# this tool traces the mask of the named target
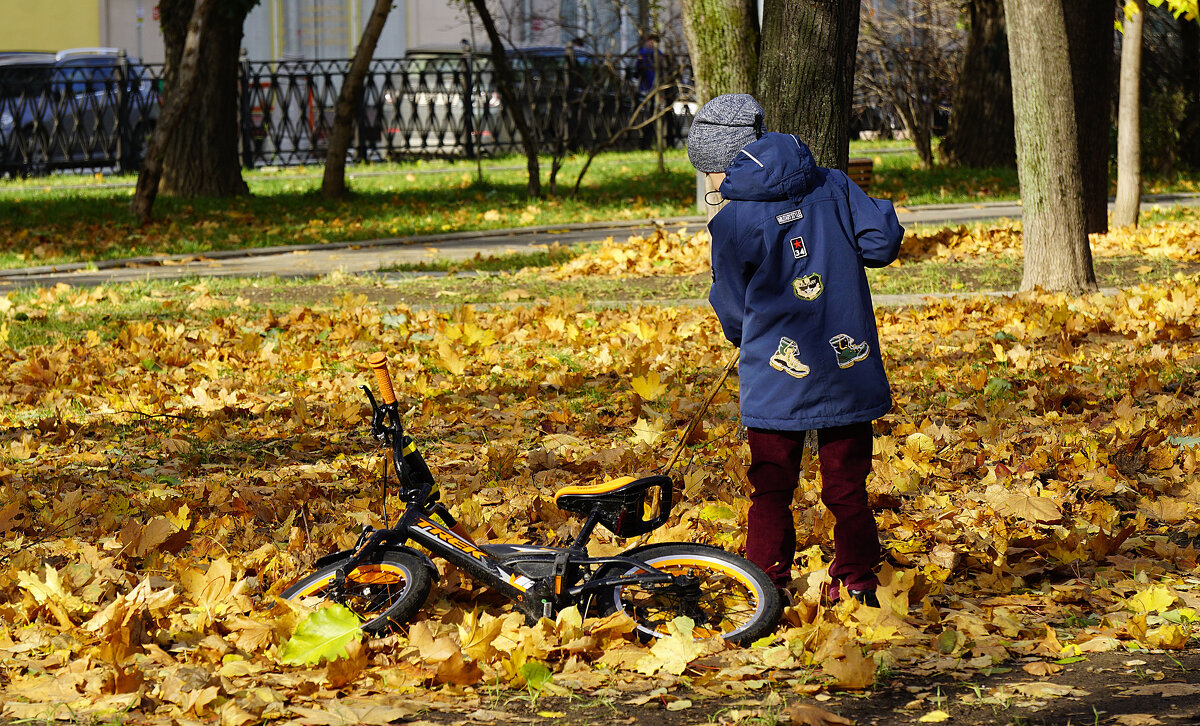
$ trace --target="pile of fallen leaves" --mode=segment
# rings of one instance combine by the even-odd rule
[[[1106,296],[1038,295],[951,301],[879,313],[881,342],[897,405],[877,425],[876,469],[869,485],[889,557],[882,574],[881,608],[822,607],[816,594],[829,560],[831,517],[820,503],[817,467],[809,466],[796,496],[800,547],[792,606],[776,635],[745,649],[693,638],[686,619],[653,646],[633,640],[627,619],[594,620],[571,610],[531,628],[485,590],[450,567],[408,631],[348,648],[347,656],[319,666],[286,666],[281,653],[309,612],[278,600],[277,594],[327,552],[351,544],[362,525],[380,525],[379,451],[365,433],[364,358],[377,349],[389,352],[406,423],[427,456],[454,514],[481,539],[561,543],[580,526],[551,503],[556,487],[652,470],[663,462],[732,352],[709,311],[686,306],[606,310],[567,300],[505,309],[381,310],[359,297],[277,314],[215,299],[201,286],[162,298],[156,319],[111,323],[80,338],[0,352],[0,652],[6,665],[0,684],[5,719],[84,718],[133,708],[149,721],[218,718],[229,725],[281,719],[386,723],[431,707],[486,707],[485,689],[499,686],[539,693],[598,692],[632,705],[654,699],[685,709],[696,696],[743,694],[772,682],[792,693],[869,688],[881,668],[961,677],[1023,667],[1029,680],[1007,688],[1034,702],[1062,694],[1043,679],[1067,660],[1116,649],[1183,648],[1192,640],[1200,598],[1196,544],[1200,445],[1200,281],[1195,278]],[[677,475],[681,491],[674,517],[652,539],[711,542],[736,551],[744,540],[747,449],[738,427],[735,380],[718,394]],[[8,327],[74,319],[119,292],[62,288],[0,306],[0,324]],[[600,536],[596,551],[616,552],[623,544]]]
[[[962,226],[906,235],[901,250],[901,261],[917,261],[927,259],[949,260],[976,257],[995,257],[1021,254],[1023,244],[1020,221]],[[1200,218],[1181,221],[1166,221],[1140,227],[1115,228],[1104,234],[1093,234],[1088,237],[1092,252],[1095,257],[1125,257],[1138,256],[1167,258],[1179,262],[1200,262]]]
[[[710,238],[707,230],[688,235],[686,227],[673,231],[660,227],[645,235],[637,235],[617,240],[610,237],[593,249],[580,255],[571,261],[555,268],[523,270],[520,275],[555,280],[565,280],[596,276],[639,277],[658,275],[670,276],[691,275],[707,272],[710,268]]]
[[[525,270],[522,275],[536,275],[561,280],[592,276],[611,276],[694,275],[708,272],[711,239],[706,229],[690,235],[684,230],[672,231],[661,227],[646,235],[617,240],[610,237],[593,250],[583,253],[569,263],[550,270]],[[906,233],[900,251],[898,264],[932,260],[949,261],[973,258],[994,258],[1020,256],[1023,250],[1022,224],[1018,221],[1003,221]],[[1112,229],[1109,233],[1089,235],[1093,255],[1097,257],[1159,257],[1181,262],[1200,262],[1200,215],[1192,214],[1182,221],[1165,221],[1139,227]]]

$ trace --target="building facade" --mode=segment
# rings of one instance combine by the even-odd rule
[[[155,0],[40,0],[36,2],[4,2],[0,7],[0,51],[52,51],[81,47],[117,47],[147,63],[163,62],[165,53]],[[512,46],[562,46],[576,40],[595,52],[630,52],[637,48],[641,28],[650,27],[649,0],[505,0],[489,4],[505,43]],[[262,0],[248,15],[244,28],[244,45],[251,60],[315,60],[349,58],[354,54],[361,31],[373,6],[373,0]],[[468,3],[443,0],[395,0],[375,54],[376,58],[396,58],[415,48],[461,48],[464,41],[482,49],[489,44]],[[682,43],[681,25],[678,21],[678,0],[674,0],[672,17],[660,17],[656,23],[664,34]]]

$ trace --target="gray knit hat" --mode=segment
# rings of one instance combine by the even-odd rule
[[[720,173],[725,171],[739,151],[762,136],[764,111],[753,97],[747,94],[726,94],[715,97],[702,106],[697,113],[688,133],[687,150],[690,161],[697,170],[703,173]]]

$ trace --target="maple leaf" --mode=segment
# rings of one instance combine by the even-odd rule
[[[438,349],[438,352],[441,364],[447,371],[456,376],[461,376],[466,370],[466,361],[446,342],[442,342]]]
[[[636,393],[642,398],[648,401],[655,401],[667,391],[667,385],[661,382],[660,375],[655,371],[651,371],[644,377],[639,376],[632,379],[631,386]]]
[[[843,658],[839,659],[830,658],[821,663],[822,670],[833,678],[837,686],[848,689],[857,690],[865,689],[873,683],[875,679],[876,666],[873,660],[863,656],[857,647],[848,647]]]
[[[1168,610],[1177,600],[1175,593],[1167,587],[1157,586],[1140,591],[1126,600],[1126,607],[1134,613],[1153,613]]]
[[[420,709],[375,704],[354,699],[331,699],[321,704],[319,708],[291,704],[288,709],[302,718],[304,723],[322,726],[355,726],[361,724],[372,726],[385,726],[410,717]]]
[[[350,644],[361,639],[362,633],[358,617],[346,607],[336,604],[320,608],[306,617],[298,626],[292,636],[282,647],[279,657],[281,662],[290,665],[312,665],[324,660],[333,660],[351,655]]]
[[[17,582],[20,587],[28,591],[39,604],[48,606],[63,627],[72,627],[71,615],[93,612],[94,607],[66,589],[63,584],[58,571],[51,567],[46,567],[43,580],[29,572],[23,571],[17,573]]]
[[[339,689],[351,684],[358,678],[368,663],[368,654],[360,641],[351,639],[347,644],[344,650],[344,655],[336,655],[329,659],[326,667],[325,680],[332,688]]]
[[[999,485],[993,484],[987,488],[984,494],[987,499],[993,506],[998,514],[1006,516],[1013,516],[1037,522],[1056,522],[1061,521],[1063,517],[1060,507],[1051,499],[1047,497],[1028,495],[1010,491]]]
[[[635,443],[644,443],[652,447],[664,434],[664,423],[661,418],[649,420],[640,417],[632,428],[632,435],[628,438]]]
[[[679,616],[667,624],[668,635],[658,638],[651,647],[650,653],[640,660],[635,667],[637,671],[646,675],[652,675],[660,671],[680,676],[692,661],[699,657],[704,651],[703,646],[693,638],[694,622],[685,616]]]
[[[811,704],[798,703],[787,706],[787,712],[793,726],[839,726],[845,724],[852,724],[853,721]]]

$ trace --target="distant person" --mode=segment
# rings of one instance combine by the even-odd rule
[[[663,58],[663,54],[657,47],[659,39],[658,34],[649,34],[645,39],[638,53],[637,67],[638,89],[640,94],[644,96],[654,90],[656,79],[656,64]]]
[[[826,597],[835,601],[844,594],[877,607],[875,567],[882,561],[877,526],[869,505],[865,481],[872,467],[873,420],[888,412],[893,404],[883,364],[865,267],[884,267],[896,259],[903,233],[891,202],[870,198],[840,170],[818,167],[808,147],[794,135],[764,132],[762,107],[747,93],[714,97],[698,111],[686,141],[689,159],[728,203],[711,220],[713,282],[709,297],[727,339],[740,349],[739,369],[741,418],[748,431],[751,461],[748,476],[751,487],[745,555],[782,588],[790,582],[797,538],[791,508],[800,473],[806,431],[816,430],[822,482],[821,498],[834,516],[834,555]]]
[[[667,147],[673,147],[678,136],[674,114],[671,108],[676,94],[674,88],[657,88],[658,71],[668,69],[667,56],[658,48],[659,38],[658,34],[649,34],[645,39],[638,53],[636,68],[639,102],[644,101],[643,117],[649,117],[658,112],[662,112],[662,122],[665,126],[665,142]],[[656,126],[653,122],[642,129],[641,145],[644,150],[655,146]],[[652,93],[660,94],[658,99],[644,100]]]

